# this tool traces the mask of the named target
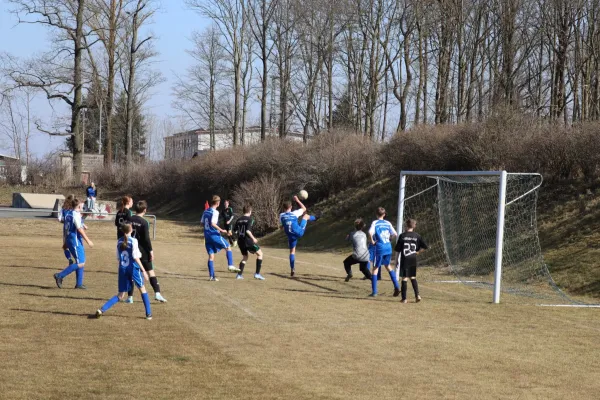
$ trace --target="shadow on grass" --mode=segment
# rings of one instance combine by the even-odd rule
[[[294,281],[318,288],[330,292],[338,293],[338,290],[332,289],[328,287],[316,284],[308,281],[308,279],[296,276],[297,277],[291,277],[286,275],[275,273],[269,273],[269,275],[275,276],[283,279],[287,279],[293,281]]]
[[[50,311],[38,310],[28,309],[18,308],[9,309],[12,311],[27,312],[31,313],[48,314],[56,315],[69,316],[74,316],[90,318],[92,316],[96,317],[93,314],[81,313],[64,312],[60,311]]]
[[[21,287],[29,288],[46,289],[52,289],[56,287],[54,286],[46,286],[27,284],[18,284],[10,283],[0,282],[0,285],[6,286]]]
[[[43,270],[60,271],[62,267],[47,267],[29,266],[11,265],[9,266],[5,266],[3,267],[10,268],[19,268],[36,269]],[[97,273],[104,274],[117,275],[117,272],[105,271],[97,270],[93,270],[86,268],[85,271],[87,273]]]
[[[92,298],[68,296],[52,295],[48,295],[29,293],[19,293],[19,295],[29,296],[34,297],[53,298],[66,299],[73,300],[71,299],[80,300],[86,300],[101,301],[105,301],[108,299],[102,298]]]

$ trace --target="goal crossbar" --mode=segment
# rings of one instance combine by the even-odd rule
[[[496,235],[494,265],[494,279],[493,302],[499,304],[500,300],[502,269],[504,238],[506,207],[511,204],[535,191],[541,186],[542,178],[540,174],[534,173],[508,173],[505,171],[401,171],[400,176],[400,183],[397,224],[398,232],[403,232],[403,228],[405,209],[405,201],[418,196],[428,191],[437,187],[442,177],[498,177],[498,201]],[[540,177],[540,182],[533,188],[507,203],[507,183],[509,175],[536,176]],[[407,176],[419,176],[434,179],[438,179],[436,183],[419,192],[406,198],[406,180]]]

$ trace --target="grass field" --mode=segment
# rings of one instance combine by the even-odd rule
[[[490,292],[452,284],[420,284],[424,302],[402,305],[392,294],[390,278],[380,283],[381,297],[368,300],[369,282],[356,279],[346,284],[340,256],[332,253],[311,253],[299,250],[296,280],[288,277],[287,252],[280,248],[267,248],[263,269],[266,282],[252,280],[253,262],[248,264],[245,281],[236,281],[226,270],[225,255],[218,256],[217,269],[221,282],[208,282],[205,255],[197,226],[161,222],[155,246],[157,271],[167,304],[153,304],[153,321],[146,321],[138,293],[134,304],[118,304],[99,320],[89,318],[117,289],[113,226],[106,223],[90,223],[89,234],[96,246],[88,251],[86,278],[87,291],[74,291],[74,277],[68,277],[62,290],[55,287],[52,275],[66,264],[60,250],[60,228],[54,221],[2,220],[0,231],[0,352],[3,366],[0,376],[0,399],[367,399],[417,398],[426,399],[597,399],[600,391],[600,367],[598,363],[600,326],[599,309],[545,308],[523,303],[521,298],[504,295],[502,305],[492,305]]]

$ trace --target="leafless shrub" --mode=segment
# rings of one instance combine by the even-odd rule
[[[256,219],[255,229],[257,234],[263,234],[277,229],[279,208],[282,200],[282,188],[281,181],[272,175],[263,175],[251,181],[241,184],[234,189],[232,199],[235,209],[242,210],[244,205],[251,205],[253,208],[253,213]]]

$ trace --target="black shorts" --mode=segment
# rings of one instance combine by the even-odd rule
[[[140,259],[141,262],[143,267],[147,272],[152,270],[154,269],[153,262],[148,260],[149,259]]]
[[[416,277],[417,271],[417,267],[416,265],[412,266],[408,266],[406,267],[401,265],[400,270],[400,275],[403,279],[404,278]]]
[[[225,224],[225,230],[228,232],[232,231],[232,224]]]
[[[244,241],[240,241],[242,242],[238,242],[238,244],[240,251],[243,256],[247,256],[249,254],[247,253],[256,254],[260,249],[260,248],[257,244],[253,244],[249,245]]]

